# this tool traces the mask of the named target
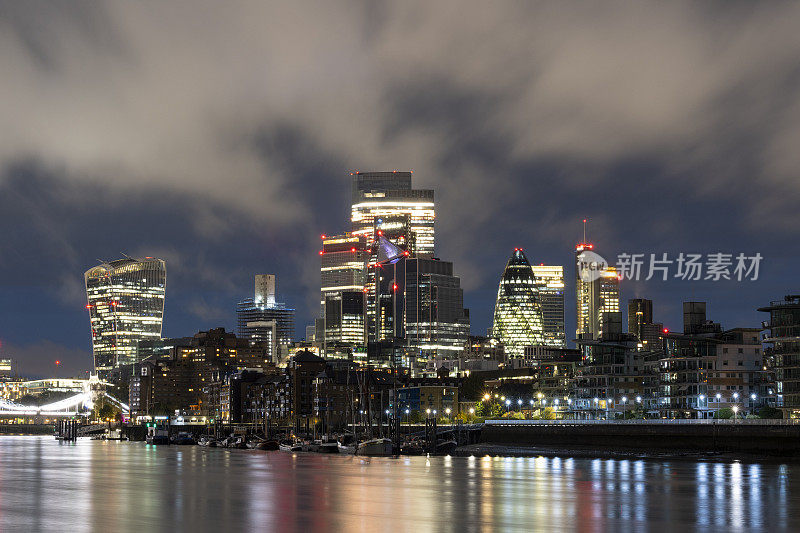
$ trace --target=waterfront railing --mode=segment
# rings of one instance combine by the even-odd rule
[[[485,425],[494,426],[572,426],[595,425],[735,425],[772,426],[791,426],[800,425],[800,419],[670,419],[637,419],[615,420],[520,420],[490,419],[485,421]]]

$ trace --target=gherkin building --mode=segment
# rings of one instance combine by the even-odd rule
[[[524,357],[524,347],[544,344],[543,317],[533,270],[522,249],[516,248],[508,261],[500,281],[493,322],[492,335],[504,344],[506,355],[510,358]]]

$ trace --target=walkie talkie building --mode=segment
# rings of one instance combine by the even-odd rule
[[[95,373],[102,379],[107,378],[115,367],[137,362],[137,347],[140,340],[161,338],[165,295],[166,269],[164,260],[152,258],[138,259],[127,258],[103,263],[86,271],[85,278],[92,340]]]

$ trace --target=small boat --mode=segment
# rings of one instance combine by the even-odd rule
[[[167,429],[153,426],[148,428],[148,433],[146,437],[146,443],[151,445],[155,445],[170,444],[169,433]]]
[[[279,451],[292,452],[299,452],[303,451],[303,445],[299,443],[279,443]]]
[[[339,453],[344,454],[355,455],[357,448],[357,442],[354,435],[350,434],[346,434],[341,436],[338,440],[337,445]]]
[[[193,445],[198,443],[191,434],[187,432],[180,432],[172,439],[172,443],[178,445]]]
[[[403,443],[400,448],[400,455],[423,455],[424,451],[424,447],[422,442],[418,440],[414,439],[415,440],[409,440]]]
[[[217,447],[218,443],[217,442],[213,437],[213,436],[208,435],[204,435],[199,439],[198,443],[200,446],[209,447]]]
[[[363,456],[393,456],[393,450],[392,441],[387,438],[378,438],[359,443],[356,451],[356,455]]]
[[[279,443],[274,440],[263,440],[256,445],[256,449],[267,451],[274,451],[279,449]]]
[[[339,446],[337,441],[330,441],[326,442],[322,442],[318,443],[316,451],[320,453],[339,453]]]

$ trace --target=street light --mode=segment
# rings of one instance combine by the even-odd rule
[[[635,399],[637,403],[641,403],[641,396],[636,396],[636,398]]]
[[[736,405],[734,405],[732,409],[734,414],[734,422],[736,419],[736,414],[738,413],[739,407]]]
[[[739,396],[738,392],[734,392],[733,395],[734,400],[738,401]]]
[[[486,393],[483,398],[486,402],[487,401],[491,399],[491,395],[488,393]]]
[[[474,408],[470,408],[469,411],[470,414],[474,414],[475,413],[475,409]]]
[[[531,406],[533,406],[535,402],[534,401],[532,398],[529,402]]]
[[[511,402],[510,400],[505,400],[505,404],[507,408],[507,412],[509,410]]]
[[[445,412],[449,417],[449,415],[451,411],[451,409],[450,408],[446,408],[445,411]]]
[[[717,402],[718,403],[719,403],[721,398],[721,394],[719,393],[717,393],[715,397]]]

